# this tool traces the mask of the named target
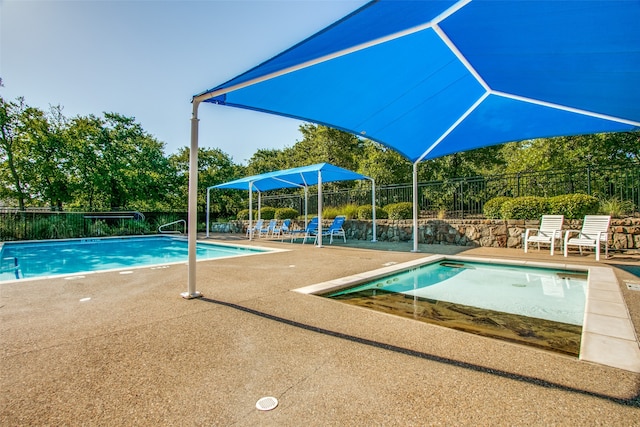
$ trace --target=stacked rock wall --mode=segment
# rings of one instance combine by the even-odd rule
[[[474,246],[522,248],[522,237],[527,228],[535,228],[539,227],[539,221],[517,220],[447,220],[423,219],[418,221],[419,230],[418,235],[419,243],[436,244],[451,244],[465,246]],[[609,241],[609,248],[621,250],[640,250],[640,218],[628,218],[626,219],[612,219],[610,228]],[[377,220],[377,241],[408,241],[413,239],[413,220]],[[344,227],[347,239],[362,240],[373,240],[373,235],[372,221],[360,220],[346,220]],[[233,221],[228,223],[212,225],[212,232],[222,232],[245,233],[249,221]],[[582,220],[566,220],[564,229],[580,230],[582,226]],[[300,221],[293,226],[300,228],[304,227],[304,223]],[[326,226],[330,225],[330,221],[325,221]]]

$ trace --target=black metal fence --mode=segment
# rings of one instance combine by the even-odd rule
[[[55,212],[40,210],[19,211],[14,209],[1,209],[0,214],[0,241],[53,239],[131,235],[156,234],[159,226],[182,219],[187,220],[186,212]],[[175,224],[165,230],[183,231],[182,224]],[[200,212],[198,220],[204,230],[205,214]]]
[[[597,167],[593,166],[555,171],[531,172],[496,176],[457,178],[440,181],[422,182],[418,184],[418,198],[421,217],[433,217],[441,215],[451,218],[468,218],[481,216],[484,203],[489,199],[499,196],[541,196],[548,197],[565,194],[580,193],[592,195],[601,199],[615,198],[633,203],[637,212],[640,205],[640,163],[630,167]],[[323,191],[323,206],[363,205],[371,203],[371,189],[359,188],[331,192]],[[413,191],[411,183],[402,185],[379,186],[376,190],[377,205],[381,206],[401,202],[413,202]],[[263,206],[288,207],[304,212],[304,199],[302,195],[270,195],[262,198]],[[317,212],[317,198],[310,194],[308,205],[309,212]]]

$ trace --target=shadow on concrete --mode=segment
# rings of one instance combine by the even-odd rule
[[[321,328],[259,311],[233,303],[202,297],[198,301],[220,305],[284,324],[294,327],[360,344],[440,363],[478,372],[527,383],[550,389],[554,389],[593,397],[630,407],[640,408],[640,392],[630,398],[619,398],[576,388],[533,377],[521,375],[443,357],[384,343]]]

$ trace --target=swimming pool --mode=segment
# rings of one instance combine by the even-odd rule
[[[580,351],[582,327],[585,316],[588,277],[585,271],[560,268],[553,269],[511,264],[490,263],[453,257],[432,257],[430,262],[421,260],[306,287],[296,291],[316,295],[345,303],[476,334],[528,345],[577,356]]]
[[[587,275],[583,272],[471,262],[449,261],[442,261],[395,274],[357,286],[323,295],[329,298],[338,299],[345,299],[352,295],[374,295],[378,293],[400,293],[406,296],[448,302],[519,315],[578,325],[582,325],[583,321],[586,296]]]
[[[143,237],[131,237],[76,239],[53,241],[8,242],[3,244],[0,253],[0,282],[78,273],[161,265],[186,262],[188,258],[188,243],[186,238],[171,236],[145,236]],[[268,252],[269,249],[197,242],[197,260],[203,260],[250,255]]]

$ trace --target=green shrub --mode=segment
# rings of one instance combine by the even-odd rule
[[[262,207],[260,210],[260,218],[266,220],[270,220],[275,218],[275,216],[276,208],[266,206],[268,207]]]
[[[358,207],[357,218],[363,220],[372,220],[372,205],[363,205]],[[376,219],[384,219],[388,218],[388,214],[383,208],[376,206]]]
[[[382,208],[388,213],[388,218],[394,220],[407,219],[411,219],[413,215],[413,204],[410,202],[399,202],[401,203],[390,204]]]
[[[336,207],[326,207],[328,208],[323,208],[322,214],[322,218],[325,219],[333,219],[337,216],[343,215],[341,209],[340,209]]]
[[[240,210],[237,214],[237,219],[240,220],[248,220],[249,218],[249,209],[242,209],[244,210]],[[252,216],[254,220],[257,219],[258,216],[256,211],[254,209],[253,214],[253,216]]]
[[[599,202],[597,198],[584,194],[568,194],[552,197],[549,200],[549,213],[557,215],[563,215],[567,219],[582,219],[585,215],[596,214],[599,208]]]
[[[483,209],[483,213],[486,218],[491,219],[497,219],[501,218],[500,210],[503,204],[507,201],[512,199],[512,197],[503,196],[499,196],[489,200],[484,204]]]
[[[275,219],[281,220],[288,219],[295,219],[298,217],[299,213],[296,209],[290,208],[278,208],[275,212]]]
[[[358,217],[358,206],[353,204],[347,204],[349,205],[342,206],[340,209],[342,213],[342,215],[346,217],[346,219],[353,219]]]
[[[523,197],[513,198],[504,202],[500,209],[501,218],[506,219],[539,219],[544,214],[549,213],[549,206],[548,199],[542,197],[532,196],[525,196]]]
[[[600,200],[598,214],[609,215],[616,218],[625,217],[633,213],[635,209],[634,203],[628,200],[621,201],[616,197]]]

